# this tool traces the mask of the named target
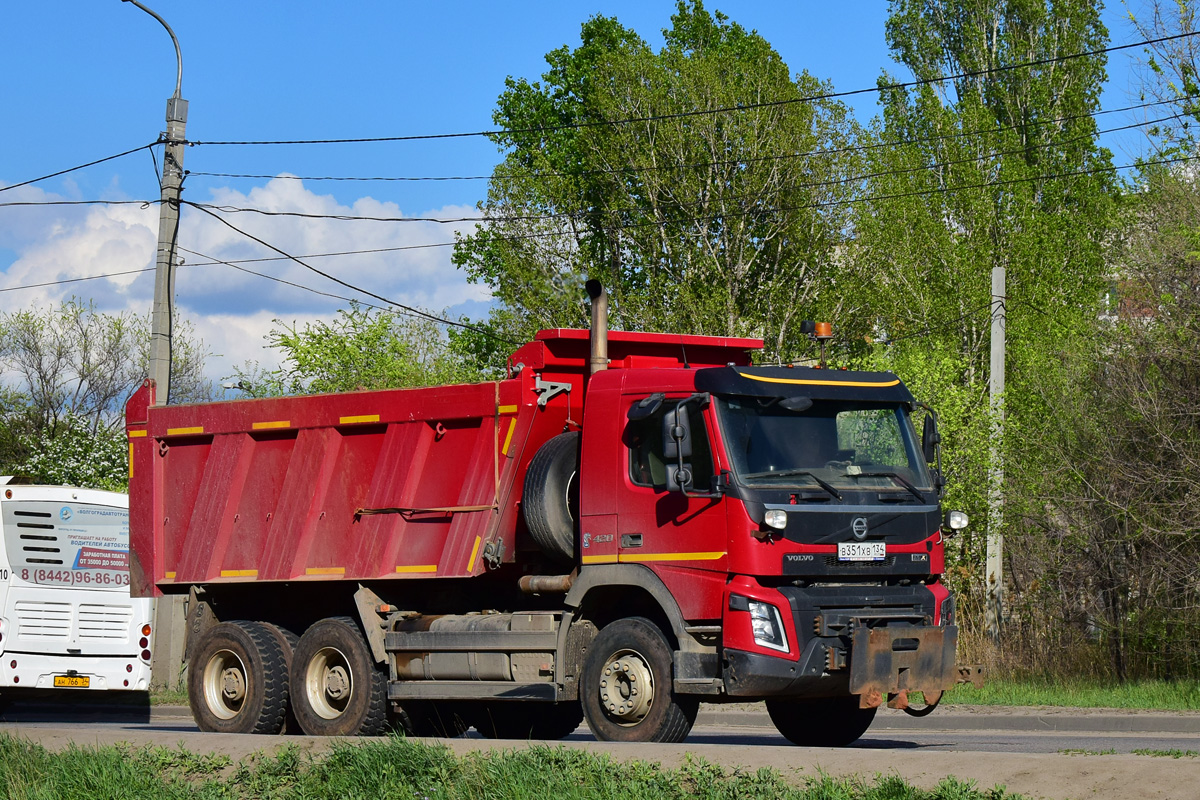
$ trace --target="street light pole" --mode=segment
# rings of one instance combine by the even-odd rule
[[[169,394],[173,316],[174,282],[174,263],[179,221],[179,208],[183,177],[183,161],[188,102],[181,97],[182,61],[180,46],[173,31],[163,18],[137,0],[124,0],[153,16],[166,30],[174,43],[177,60],[177,79],[174,93],[167,101],[164,159],[160,187],[160,215],[156,261],[155,290],[151,320],[151,339],[150,372],[156,384],[156,405],[166,405]]]

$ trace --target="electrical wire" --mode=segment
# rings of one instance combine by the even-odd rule
[[[471,331],[492,339],[514,345],[518,343],[504,337],[499,336],[484,328],[454,320],[449,320],[390,299],[347,282],[308,264],[299,258],[291,255],[274,245],[250,233],[235,226],[216,213],[195,203],[186,203],[199,209],[241,235],[252,240],[309,270],[353,291],[366,295],[396,308],[402,309],[414,316],[426,319],[430,321]]]
[[[469,132],[397,136],[288,140],[194,141],[189,141],[188,145],[203,146],[302,145],[372,143],[450,139],[456,138],[513,136],[521,134],[536,134],[596,127],[613,126],[686,118],[810,103],[867,94],[907,89],[1043,66],[1198,36],[1200,32],[1188,32],[1169,36],[1161,37],[1059,56],[1033,60],[981,70],[962,72],[936,78],[919,79],[839,92],[830,92],[796,98],[763,101],[715,108],[665,114],[515,129],[499,129]]]
[[[786,160],[864,152],[883,148],[935,142],[951,139],[1000,134],[1006,132],[1033,128],[1124,112],[1142,110],[1157,106],[1177,103],[1173,99],[1136,104],[1114,109],[1062,116],[1020,125],[1004,125],[973,130],[834,148],[824,148],[798,153],[771,154],[745,159],[731,159],[683,164],[622,167],[566,172],[550,170],[539,170],[503,175],[409,176],[300,176],[288,174],[257,174],[196,171],[187,173],[192,176],[243,179],[362,182],[433,182],[490,180],[499,182],[523,180],[534,178],[576,178],[597,175],[629,174],[698,169],[712,167],[748,165],[767,161]],[[1097,132],[1098,135],[1128,128],[1118,128]],[[1146,125],[1172,118],[1164,117],[1154,121],[1137,124]]]
[[[35,178],[26,180],[18,183],[0,187],[1,192],[33,184],[38,182],[96,165],[124,157],[143,150],[152,150],[156,142],[102,158]]]

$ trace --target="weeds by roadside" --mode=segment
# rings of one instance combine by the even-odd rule
[[[950,776],[929,791],[914,787],[895,775],[877,775],[873,780],[838,778],[822,775],[789,780],[776,769],[731,770],[691,756],[677,770],[649,762],[616,762],[607,756],[559,747],[540,746],[457,756],[445,747],[393,737],[382,741],[336,743],[328,754],[313,756],[289,745],[271,755],[257,754],[235,764],[226,756],[196,755],[180,748],[70,747],[58,753],[7,734],[0,734],[0,796],[14,800],[38,800],[50,797],[66,800],[101,800],[148,796],[160,800],[203,800],[233,797],[272,800],[343,798],[403,798],[407,800],[465,800],[476,798],[553,798],[564,800],[619,796],[626,800],[683,800],[690,798],[729,800],[1020,800],[1000,786],[985,790]]]

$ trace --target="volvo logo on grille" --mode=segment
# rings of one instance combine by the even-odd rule
[[[867,536],[868,530],[868,523],[866,517],[857,517],[852,520],[851,527],[852,532],[855,538],[862,541]]]

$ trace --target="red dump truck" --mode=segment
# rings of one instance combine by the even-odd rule
[[[936,421],[894,374],[751,364],[759,339],[606,331],[604,290],[593,284],[592,330],[544,330],[509,357],[506,379],[479,384],[155,407],[152,380],[136,391],[125,409],[131,452],[131,577],[135,595],[188,594],[189,704],[201,730],[271,734],[293,724],[311,735],[376,734],[399,722],[416,734],[453,735],[473,726],[488,737],[561,738],[585,721],[601,740],[679,742],[687,737],[701,702],[763,701],[780,732],[796,744],[844,745],[863,734],[882,701],[903,709],[912,691],[932,705],[956,679],[954,599],[943,583],[943,539],[966,518],[940,512]],[[926,417],[920,438],[909,419],[920,408]]]

